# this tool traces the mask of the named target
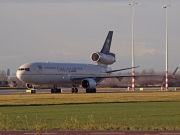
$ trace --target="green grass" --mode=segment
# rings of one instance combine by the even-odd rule
[[[121,103],[89,104],[67,105],[58,105],[36,106],[27,106],[1,107],[0,110],[1,114],[0,115],[0,130],[61,130],[180,130],[180,102],[144,102],[146,103],[140,102],[142,103]]]
[[[81,94],[31,94],[9,95],[1,95],[0,100],[0,130],[180,130],[180,92],[152,92],[148,93],[113,93]]]
[[[8,95],[1,95],[0,102],[0,106],[13,105],[53,105],[53,104],[57,105],[62,104],[68,104],[87,103],[111,103],[130,102],[147,102],[152,101],[150,102],[163,101],[161,102],[168,101],[180,101],[180,92],[161,92],[137,93],[133,93],[129,92],[131,93],[106,93],[86,94],[81,94],[83,93],[77,94],[28,94]]]

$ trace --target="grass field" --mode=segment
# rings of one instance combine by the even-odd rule
[[[168,101],[179,101],[180,103],[180,92],[152,92],[146,93],[148,92],[142,93],[144,92],[138,93],[134,93],[128,92],[130,93],[104,93],[88,94],[84,93],[76,94],[23,94],[25,93],[14,95],[1,95],[0,100],[0,106],[13,105],[51,105],[68,104],[87,103],[111,103],[130,102],[150,102],[148,101],[158,102],[163,101],[161,102]]]
[[[152,92],[150,93],[116,93],[80,94],[32,94],[10,95],[1,95],[0,102],[0,130],[68,130],[180,130],[180,92]]]

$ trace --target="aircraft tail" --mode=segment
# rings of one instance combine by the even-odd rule
[[[113,31],[109,31],[108,35],[107,36],[103,46],[100,52],[93,53],[91,56],[91,59],[99,65],[101,65],[105,66],[113,64],[116,60],[115,59],[115,55],[114,53],[110,53],[111,41],[112,41]]]
[[[113,31],[109,31],[109,32],[103,46],[101,50],[101,53],[108,54],[110,51],[111,44],[113,33]]]

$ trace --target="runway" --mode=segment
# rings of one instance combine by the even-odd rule
[[[27,93],[26,90],[27,89],[1,89],[0,91],[0,95],[15,94]],[[103,88],[105,89],[99,88],[101,89],[97,89],[97,93],[115,93],[124,92],[126,91],[122,89],[112,88]],[[40,89],[36,90],[36,93],[51,93],[51,90],[49,89]],[[71,93],[71,88],[62,88],[62,94],[65,93]],[[78,93],[86,93],[86,90],[81,88],[78,90]],[[60,92],[59,94],[61,94]]]
[[[149,130],[139,131],[124,131],[126,130],[120,131],[116,131],[106,130],[102,131],[104,130],[98,131],[100,130],[96,131],[82,130],[72,130],[74,131],[66,130],[54,130],[44,131],[46,130],[40,131],[32,131],[23,130],[19,131],[0,131],[0,134],[7,135],[38,135],[36,134],[41,135],[146,135],[144,134],[153,135],[180,135],[180,131],[153,131]]]
[[[97,88],[97,92],[95,93],[126,93],[133,92],[137,93],[146,92],[163,92],[165,91],[161,91],[160,88],[145,88],[142,92],[142,90],[139,89],[141,88],[136,88],[136,90],[134,91],[128,91],[127,88]],[[21,89],[15,88],[13,89],[0,89],[0,95],[18,94],[22,94],[23,92],[23,94],[27,93],[26,90],[27,89]],[[51,90],[49,89],[39,89],[35,92],[38,93],[51,93]],[[60,94],[67,93],[71,93],[71,88],[62,88],[62,93],[58,93]],[[82,88],[79,88],[78,91],[78,93],[86,93],[86,90]],[[176,88],[172,88],[168,91],[171,92],[176,92],[174,91],[179,92],[174,89]]]

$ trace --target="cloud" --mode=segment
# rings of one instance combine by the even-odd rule
[[[138,57],[147,56],[152,55],[150,56],[154,56],[158,54],[164,54],[164,52],[156,49],[154,48],[148,47],[150,46],[143,45],[139,45],[137,46],[136,47],[136,51],[135,51]]]

